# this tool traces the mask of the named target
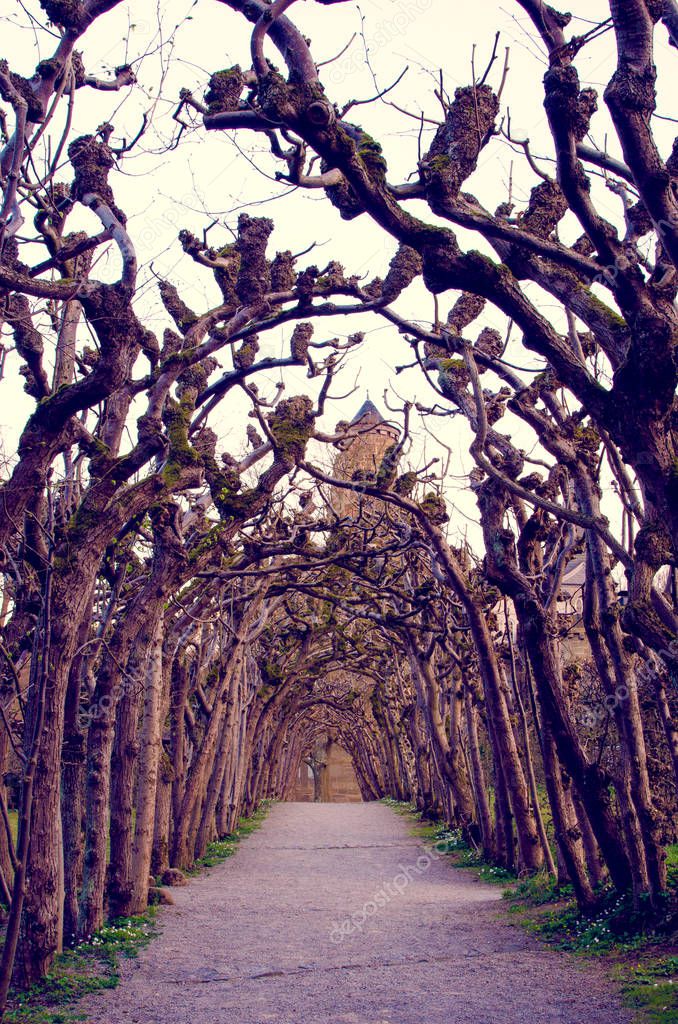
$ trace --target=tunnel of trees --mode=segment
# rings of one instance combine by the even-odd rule
[[[667,889],[664,845],[675,841],[678,774],[678,464],[677,427],[678,154],[656,105],[662,74],[675,75],[678,16],[675,0],[609,0],[604,17],[587,24],[536,0],[510,4],[543,60],[529,80],[545,112],[550,152],[537,154],[513,129],[503,99],[513,60],[491,36],[455,91],[433,69],[426,112],[408,106],[406,79],[357,98],[327,56],[341,0],[225,0],[211,6],[238,62],[149,99],[141,65],[126,59],[102,75],[88,67],[88,39],[119,14],[120,0],[39,0],[17,12],[33,64],[0,60],[0,313],[4,402],[15,402],[16,442],[6,441],[0,483],[0,894],[6,931],[0,992],[41,979],[61,947],[147,905],[150,877],[188,868],[264,799],[285,799],[320,738],[330,736],[350,754],[363,800],[392,796],[456,827],[490,861],[522,873],[547,872],[572,885],[581,908],[592,911],[605,885],[657,907]],[[137,152],[181,162],[184,143],[229,147],[237,137],[236,176],[254,160],[268,175],[273,217],[251,204],[225,221],[177,209],[172,242],[183,261],[182,280],[145,267],[123,199]],[[367,277],[318,248],[294,254],[287,237],[286,203],[307,189],[345,238],[365,227],[384,244],[385,265]],[[473,537],[454,527],[450,438],[462,439]],[[515,184],[476,196],[474,175],[487,153],[513,150]],[[381,344],[396,370],[373,383],[373,403],[353,387],[350,367]],[[603,35],[615,56],[601,90],[580,77],[579,64]],[[389,171],[389,139],[378,137],[385,105],[409,141]],[[123,101],[141,89],[144,113],[135,133],[124,120]],[[192,309],[186,278],[203,280],[205,303]],[[419,0],[421,16],[447,18],[443,2]],[[315,26],[314,42],[297,23],[297,10]],[[152,134],[162,113],[172,129]]]

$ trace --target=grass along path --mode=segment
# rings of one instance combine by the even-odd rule
[[[669,885],[664,913],[659,919],[633,907],[631,897],[621,897],[610,891],[602,894],[600,907],[592,918],[579,913],[569,886],[559,889],[551,877],[544,874],[521,880],[505,869],[488,864],[464,842],[458,830],[449,831],[446,826],[424,821],[411,805],[386,800],[396,811],[412,821],[412,834],[436,845],[455,867],[468,870],[488,884],[501,885],[508,919],[553,948],[603,965],[618,986],[625,1006],[632,1010],[637,1024],[678,1024],[678,844],[667,849]]]
[[[155,937],[162,922],[154,906],[143,915],[119,919],[108,924],[88,940],[66,950],[59,956],[45,981],[24,993],[12,993],[5,1020],[14,1024],[68,1024],[83,1019],[76,1005],[85,995],[118,987],[124,963],[137,957],[142,949]],[[240,820],[237,830],[232,834],[209,845],[204,857],[199,860],[189,874],[194,877],[223,862],[235,853],[240,842],[260,826],[268,810],[268,805],[262,805],[254,815]]]

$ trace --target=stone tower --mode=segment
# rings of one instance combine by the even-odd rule
[[[350,423],[348,433],[334,462],[333,475],[338,479],[351,480],[358,472],[376,474],[387,450],[398,442],[400,435],[398,428],[384,418],[368,396]],[[336,510],[343,515],[353,514],[357,510],[358,500],[353,492],[337,488],[332,499]]]

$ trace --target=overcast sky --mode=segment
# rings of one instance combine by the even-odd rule
[[[159,334],[168,321],[158,302],[152,271],[175,282],[190,306],[201,312],[219,299],[213,280],[183,255],[175,237],[182,226],[198,234],[215,219],[208,241],[215,246],[230,241],[240,211],[273,217],[277,226],[270,247],[298,251],[318,243],[306,261],[321,265],[338,258],[349,272],[371,277],[384,274],[396,246],[364,217],[346,224],[320,192],[294,191],[271,181],[276,167],[260,136],[207,133],[196,123],[168,153],[179,127],[171,118],[181,88],[188,87],[201,97],[211,72],[238,63],[249,64],[249,30],[241,18],[213,0],[126,3],[98,20],[82,42],[87,71],[105,77],[115,66],[128,61],[134,64],[142,86],[122,94],[79,90],[71,138],[112,120],[118,137],[135,135],[145,111],[152,111],[153,127],[111,178],[117,201],[125,210],[143,268],[137,309]],[[415,115],[410,119],[381,101],[354,108],[348,117],[382,141],[392,183],[403,182],[416,169],[420,116],[439,120],[442,111],[434,93],[441,72],[446,93],[470,82],[472,58],[478,75],[487,64],[496,32],[500,31],[499,58],[489,79],[496,85],[501,77],[505,48],[509,46],[509,72],[502,100],[514,137],[529,137],[536,155],[553,155],[542,105],[543,50],[520,7],[513,0],[453,3],[448,0],[377,0],[322,6],[310,0],[299,0],[289,13],[309,37],[316,61],[329,60],[351,41],[343,56],[321,70],[328,95],[340,105],[351,99],[368,99],[408,69],[397,88],[385,97]],[[319,323],[316,339],[366,330],[368,342],[349,360],[341,382],[342,392],[358,383],[358,393],[328,409],[324,429],[355,413],[366,391],[383,410],[383,388],[393,385],[400,396],[435,401],[418,368],[396,375],[393,367],[410,361],[409,348],[394,329],[370,317]],[[9,57],[14,68],[30,75],[38,59],[49,57],[55,42],[44,29],[29,29],[29,14],[45,24],[38,3],[4,0],[0,25],[0,55]],[[537,181],[509,145],[495,140],[484,152],[478,170],[466,186],[490,209],[506,199],[512,173],[514,198],[520,204]],[[476,518],[473,499],[463,492],[463,475],[470,466],[468,436],[459,419],[435,422],[434,429],[455,451],[447,494],[458,506],[457,531]],[[7,377],[0,385],[0,423],[10,450],[31,403],[19,395],[15,364],[10,361]],[[614,62],[614,37],[609,31],[583,49],[577,63],[582,79],[602,89]],[[213,420],[223,446],[237,454],[243,446],[243,404],[229,399]],[[434,303],[421,286],[413,286],[396,306],[404,316],[431,324]],[[604,0],[578,0],[569,5],[580,33],[610,13]],[[262,338],[262,355],[286,352],[291,327]],[[616,155],[604,110],[593,123],[595,143]],[[602,210],[610,220],[619,221],[619,201],[601,186],[595,190]],[[285,374],[287,395],[315,389],[300,369]],[[506,355],[522,366],[539,369],[539,359],[521,349],[518,336]],[[112,245],[94,272],[102,278],[118,273],[117,255]],[[469,333],[488,325],[506,329],[502,316],[490,309]],[[672,137],[669,122],[659,122],[661,143],[667,153]],[[558,308],[542,295],[542,308],[560,324]],[[484,248],[476,236],[459,232],[462,245]],[[89,212],[81,212],[78,222],[98,231]],[[660,86],[659,111],[669,112],[669,98]],[[441,296],[441,312],[444,316],[457,295]],[[435,127],[426,123],[421,144],[425,150]],[[563,230],[574,238],[581,232],[573,224]],[[51,134],[53,147],[61,126],[56,120]],[[422,216],[425,209],[420,202],[413,209]],[[281,62],[273,47],[270,59]]]

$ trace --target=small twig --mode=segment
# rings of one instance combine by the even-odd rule
[[[342,119],[352,107],[371,103],[381,98],[394,89],[400,82],[408,71],[410,66],[406,66],[394,82],[370,98],[361,100],[353,100],[349,101],[342,110],[340,116]]]
[[[491,69],[497,58],[498,43],[500,38],[500,32],[496,31],[492,52],[490,59],[485,71],[477,85],[481,86],[485,83]]]
[[[355,31],[346,44],[335,56],[324,61],[318,63],[317,66],[318,69],[322,67],[330,64],[339,59],[349,48],[356,37],[357,33]]]
[[[509,62],[510,48],[506,46],[505,54],[504,69],[503,67],[502,77],[497,92],[497,100],[500,100],[507,80],[508,73],[510,69]]]

